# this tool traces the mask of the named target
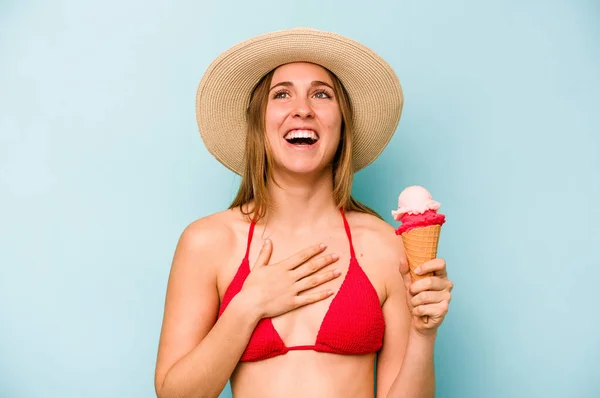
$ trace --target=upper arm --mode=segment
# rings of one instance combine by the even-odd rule
[[[215,324],[219,306],[219,298],[216,281],[216,267],[214,243],[226,237],[224,233],[214,229],[210,220],[203,219],[190,224],[182,233],[176,248],[172,263],[167,287],[163,320],[158,351],[155,375],[155,384],[158,391],[163,384],[166,374],[173,365],[201,342]]]
[[[411,316],[406,303],[406,291],[402,276],[399,270],[400,264],[407,261],[403,249],[401,238],[395,235],[381,241],[387,245],[386,252],[390,260],[386,265],[386,284],[387,297],[382,308],[386,324],[383,346],[379,353],[377,361],[377,397],[385,397],[400,371],[407,346],[411,320]]]

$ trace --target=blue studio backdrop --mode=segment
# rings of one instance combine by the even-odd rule
[[[10,398],[138,398],[154,396],[153,377],[168,271],[178,236],[191,221],[227,207],[240,180],[211,157],[202,144],[195,122],[195,89],[205,69],[220,52],[252,35],[304,25],[344,34],[373,48],[393,66],[402,81],[406,102],[398,131],[379,159],[356,176],[354,194],[396,226],[390,214],[403,187],[416,184],[428,187],[449,219],[442,232],[439,255],[446,259],[455,288],[450,310],[435,347],[438,398],[600,397],[600,355],[598,305],[600,210],[592,201],[600,197],[600,4],[597,0],[387,1],[362,2],[309,0],[299,3],[268,1],[65,0],[41,1],[3,0],[0,4],[0,396]],[[231,397],[228,387],[221,397]]]

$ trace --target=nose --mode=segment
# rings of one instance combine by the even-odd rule
[[[293,117],[308,118],[314,116],[313,110],[309,101],[305,98],[300,96],[295,99],[293,111]]]

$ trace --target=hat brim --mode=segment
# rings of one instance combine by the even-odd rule
[[[398,125],[403,107],[403,93],[398,77],[389,64],[373,51],[360,43],[340,35],[310,28],[297,28],[288,30],[273,32],[253,37],[232,47],[217,57],[209,66],[197,88],[196,113],[198,126],[202,139],[210,153],[227,168],[238,174],[243,173],[246,130],[246,112],[252,91],[263,76],[279,66],[294,62],[311,62],[327,68],[339,78],[349,95],[354,115],[353,166],[356,172],[374,161],[388,144]]]

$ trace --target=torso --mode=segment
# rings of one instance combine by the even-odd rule
[[[240,362],[232,375],[231,384],[235,398],[258,397],[299,397],[316,396],[339,397],[373,397],[375,354],[357,355],[341,355],[311,351],[291,351],[286,354],[256,362]],[[331,289],[336,293],[344,281],[350,262],[349,242],[341,216],[328,227],[304,232],[292,231],[264,236],[268,231],[262,222],[256,225],[249,253],[250,269],[254,265],[263,242],[268,237],[273,243],[273,252],[270,263],[274,264],[313,244],[322,242],[328,245],[325,253],[337,253],[340,257],[337,262],[328,266],[324,270],[336,268],[342,272],[341,276],[314,289]],[[345,213],[351,229],[353,245],[358,262],[374,288],[382,306],[386,298],[386,274],[390,269],[385,253],[377,242],[379,234],[392,233],[391,227],[374,216],[358,213]],[[335,294],[328,299],[284,314],[271,319],[274,327],[286,346],[313,345],[322,322],[331,302],[335,298]],[[249,227],[249,223],[238,210],[231,210],[220,214],[231,233],[233,245],[223,251],[223,262],[217,271],[217,286],[221,301],[245,254]]]

